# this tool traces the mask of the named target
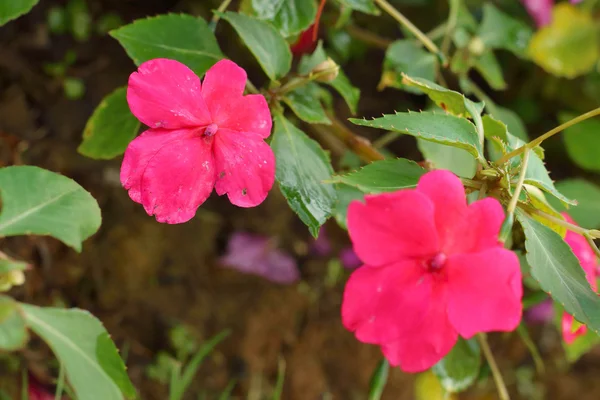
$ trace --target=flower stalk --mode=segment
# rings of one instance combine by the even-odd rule
[[[510,400],[510,397],[504,381],[488,343],[486,335],[483,333],[478,333],[477,336],[478,341],[490,368],[493,377],[498,391],[498,395],[501,400]]]

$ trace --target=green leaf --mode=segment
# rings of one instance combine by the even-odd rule
[[[29,336],[23,315],[21,313],[17,302],[7,296],[0,296],[0,350],[5,351],[13,351],[18,350],[24,347],[28,341]]]
[[[388,361],[384,357],[379,363],[371,376],[369,393],[368,400],[380,400],[388,380],[389,370],[390,366]]]
[[[500,49],[504,49],[512,52],[518,56],[525,57],[528,44],[529,44],[533,31],[529,25],[510,16],[500,11],[491,3],[485,3],[483,9],[483,19],[478,31],[478,36],[487,48]]]
[[[577,205],[572,206],[567,209],[558,201],[551,197],[548,198],[551,205],[559,211],[566,211],[578,224],[587,228],[596,228],[600,226],[600,187],[588,181],[578,178],[560,181],[556,183],[556,188],[566,196],[577,200]]]
[[[413,161],[401,158],[377,161],[371,163],[357,171],[341,175],[335,175],[331,178],[331,182],[338,183],[342,183],[354,187],[366,193],[374,193],[391,192],[402,189],[412,188],[416,187],[420,177],[427,171]]]
[[[527,131],[525,125],[522,120],[517,113],[510,109],[506,108],[496,105],[494,105],[493,110],[490,106],[490,112],[497,118],[507,126],[508,132],[520,139],[524,141],[529,141]]]
[[[29,12],[40,0],[9,0],[7,1],[0,1],[0,26]]]
[[[340,4],[354,10],[373,15],[380,15],[381,11],[377,8],[372,0],[337,0]]]
[[[483,150],[474,125],[466,119],[449,114],[440,114],[432,112],[409,113],[399,113],[388,115],[370,120],[350,119],[351,122],[357,125],[383,129],[408,134],[426,140],[446,145],[464,149],[477,158],[483,159]]]
[[[124,395],[127,398],[135,398],[135,391],[128,377],[123,363],[118,354],[117,350],[100,321],[86,311],[75,309],[42,308],[30,305],[21,304],[28,326],[49,345],[65,369],[67,377],[79,400],[122,400]]]
[[[70,33],[78,42],[86,42],[90,37],[92,29],[92,19],[86,0],[69,0],[66,7],[66,12],[68,17]]]
[[[587,119],[572,126],[566,129],[563,134],[565,144],[567,152],[572,160],[579,166],[585,169],[597,172],[600,172],[600,157],[598,157],[598,150],[600,147],[600,121],[596,119]],[[564,112],[559,114],[559,122],[564,123],[578,116],[571,113]]]
[[[292,55],[288,44],[283,37],[271,24],[246,15],[232,12],[216,13],[231,24],[241,38],[255,57],[268,77],[272,80],[276,80],[287,74],[291,67]]]
[[[213,33],[203,19],[184,14],[169,14],[137,20],[132,23],[110,32],[111,36],[118,40],[130,57],[138,65],[153,58],[167,58],[176,60],[185,64],[197,74],[201,76],[215,63],[224,57]]]
[[[343,71],[339,69],[337,77],[332,81],[325,83],[331,86],[340,94],[347,104],[353,114],[356,113],[361,90],[353,86]],[[311,55],[305,55],[301,60],[298,67],[298,72],[304,75],[309,74],[311,70],[323,62],[327,60],[327,55],[323,49],[322,42],[319,42],[318,46]]]
[[[566,357],[569,362],[572,363],[576,362],[580,357],[589,352],[600,343],[600,336],[593,332],[588,330],[583,335],[576,337],[574,341],[570,344],[567,344],[564,340],[560,341],[562,342]]]
[[[0,212],[0,236],[9,236],[33,234],[53,236],[76,250],[80,252],[82,242],[97,231],[101,222],[100,210],[96,201],[92,196],[74,181],[61,175],[34,166],[13,166],[0,169],[0,193],[2,204]]]
[[[486,81],[492,89],[498,90],[502,90],[506,89],[507,85],[504,79],[501,67],[496,57],[492,51],[486,51],[473,61],[473,67]]]
[[[532,276],[539,282],[542,289],[549,294],[579,321],[585,324],[597,334],[600,330],[600,299],[587,282],[583,269],[569,246],[556,232],[531,218],[518,209],[516,215],[524,231],[525,237],[526,257],[531,269]]]
[[[8,273],[12,271],[24,271],[28,266],[29,265],[25,262],[12,259],[4,258],[0,258],[0,275]]]
[[[337,201],[335,207],[333,211],[333,215],[337,222],[340,227],[347,230],[347,210],[350,203],[354,200],[364,200],[364,193],[360,190],[348,185],[340,184],[335,185],[337,196]]]
[[[334,173],[328,155],[318,144],[281,115],[275,115],[275,123],[274,136],[271,145],[277,160],[276,173],[276,179],[291,208],[309,228],[312,235],[317,237],[320,226],[330,217],[337,198],[335,188],[330,184],[321,183]]]
[[[450,352],[431,369],[447,392],[454,393],[463,391],[473,384],[479,374],[481,364],[480,349],[478,344],[475,339],[466,340],[460,337]]]
[[[283,100],[299,118],[308,123],[331,124],[331,123],[324,110],[320,100],[320,87],[314,83],[301,87],[286,95]]]
[[[425,50],[419,43],[414,40],[398,40],[391,44],[386,51],[384,60],[382,76],[378,88],[380,90],[389,87],[404,89],[410,92],[420,93],[420,91],[414,89],[409,85],[403,85],[402,78],[403,73],[413,77],[422,78],[430,80],[435,80],[436,56]]]
[[[573,78],[591,71],[595,66],[600,54],[598,37],[596,25],[591,15],[574,5],[567,3],[560,3],[554,6],[552,22],[536,32],[530,43],[528,51],[531,58],[549,73],[561,77]]]
[[[91,158],[98,159],[110,159],[123,154],[129,143],[136,135],[139,130],[140,122],[131,113],[129,109],[126,97],[127,89],[123,87],[117,89],[102,100],[88,121],[83,133],[83,141],[78,149],[79,153]]]
[[[429,141],[417,139],[417,145],[426,160],[431,162],[437,169],[446,169],[451,171],[460,177],[471,178],[475,176],[477,165],[477,160],[469,153],[463,149],[444,145]]]
[[[289,37],[300,33],[308,28],[314,21],[316,17],[317,9],[314,0],[251,0],[252,6],[257,18],[268,21],[274,25],[285,38]]]

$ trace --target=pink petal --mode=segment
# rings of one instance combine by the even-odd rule
[[[232,61],[224,59],[219,61],[207,71],[203,82],[202,93],[214,121],[221,121],[228,118],[231,108],[231,104],[239,101],[243,94],[246,83],[247,77],[246,71]]]
[[[554,4],[553,0],[521,0],[528,12],[535,22],[538,28],[548,24],[552,21],[552,9]]]
[[[130,75],[127,93],[127,99],[132,113],[143,123],[152,128],[176,129],[210,124],[210,114],[202,97],[200,79],[186,66],[178,61],[166,59],[153,59],[140,65],[137,71]]]
[[[275,162],[274,155],[269,145],[260,138],[252,134],[241,132],[236,132],[226,129],[219,129],[215,136],[214,153],[216,169],[216,182],[215,189],[219,195],[227,194],[230,201],[240,207],[253,207],[263,202],[274,183],[275,171]]]
[[[358,201],[351,202],[348,208],[348,229],[355,251],[362,261],[371,266],[379,266],[407,259],[427,256],[438,251],[438,237],[434,227],[432,203],[425,195],[413,190],[403,190],[396,192],[365,196],[365,203]]]
[[[406,261],[383,267],[375,267],[363,266],[352,273],[346,285],[343,297],[342,308],[342,320],[346,329],[355,332],[356,338],[362,342],[379,344],[398,339],[405,333],[421,322],[430,304],[430,297],[432,289],[432,280],[426,275],[418,262],[412,261]]]
[[[211,154],[211,145],[205,137],[194,134],[190,135],[161,147],[148,162],[141,181],[141,201],[148,215],[154,215],[157,221],[172,224],[186,222],[194,216],[197,208],[208,198],[214,186],[215,176],[214,161]]]
[[[452,348],[456,342],[458,334],[451,324],[446,313],[445,292],[442,288],[437,287],[432,294],[428,308],[420,325],[415,325],[413,330],[403,335],[399,340],[386,343],[381,346],[383,354],[393,366],[399,366],[403,371],[412,373],[424,371],[430,368],[443,358]]]
[[[120,173],[120,177],[123,187],[129,191],[129,195],[134,202],[141,203],[141,186],[142,176],[149,162],[162,147],[173,142],[178,141],[193,134],[193,132],[185,129],[180,130],[151,129],[144,132],[132,141],[128,146],[125,153]]]
[[[565,239],[566,243],[570,246],[573,252],[578,259],[585,272],[586,277],[592,288],[595,292],[597,289],[596,272],[597,262],[597,258],[594,251],[587,241],[584,236],[568,230]],[[566,213],[562,213],[563,217],[565,217],[566,221],[570,223],[575,224],[574,220]]]
[[[460,226],[467,209],[466,195],[461,180],[455,175],[449,171],[443,170],[436,170],[427,173],[421,177],[416,190],[429,198],[433,204],[435,225],[439,236],[440,243],[445,253],[451,253],[456,228]]]
[[[521,272],[517,256],[511,251],[499,247],[477,253],[450,256],[447,262],[448,276],[448,314],[451,322],[462,337],[469,338],[479,332],[500,331],[512,331],[517,327],[521,319],[522,309],[521,299],[522,295]]]
[[[572,344],[578,337],[587,334],[587,326],[582,324],[573,332],[573,327],[575,320],[573,316],[565,312],[564,311],[561,323],[562,332],[563,340],[568,344]]]
[[[270,111],[266,99],[261,95],[255,94],[245,96],[237,99],[233,98],[232,100],[220,106],[219,112],[215,117],[215,123],[220,127],[227,128],[236,131],[241,131],[255,134],[263,138],[267,138],[270,134],[272,126],[272,120]]]

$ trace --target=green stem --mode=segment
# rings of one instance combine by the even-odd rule
[[[486,335],[483,333],[478,333],[477,338],[481,348],[492,373],[498,392],[500,400],[510,400],[509,394],[505,384],[503,378],[497,365],[494,357],[488,344]]]
[[[460,0],[449,0],[450,9],[450,13],[448,19],[448,23],[446,24],[446,28],[442,42],[441,47],[441,51],[444,55],[448,54],[450,47],[451,41],[451,37],[456,26],[460,9]]]
[[[250,80],[246,80],[246,91],[249,93],[254,94],[258,94],[260,93],[258,89],[256,87]]]
[[[399,137],[400,137],[401,133],[397,132],[390,131],[373,141],[373,147],[377,148],[378,149],[385,147]]]
[[[543,375],[545,372],[545,368],[544,363],[542,358],[525,325],[522,323],[517,327],[517,331],[526,346],[531,354],[533,360],[538,374]]]
[[[384,358],[378,365],[375,370],[371,378],[369,395],[367,400],[380,400],[388,380],[389,368],[390,366],[387,360]]]
[[[339,70],[339,65],[334,66],[315,73],[308,74],[310,75],[293,78],[278,90],[279,94],[283,95],[292,91],[322,77],[335,73]]]
[[[447,59],[441,52],[437,46],[433,43],[431,39],[420,30],[409,20],[386,0],[373,0],[378,6],[406,28],[431,52],[436,55],[445,67],[447,64]]]
[[[594,231],[589,230],[568,222],[552,215],[539,210],[529,206],[522,205],[521,207],[530,214],[534,214],[539,216],[547,220],[565,228],[576,233],[580,234],[584,236],[594,237],[590,234]]]
[[[600,107],[579,116],[565,123],[558,126],[526,144],[508,153],[495,162],[498,166],[506,162],[512,158],[522,153],[527,149],[532,149],[541,144],[545,140],[558,133],[580,122],[593,117],[600,115]]]
[[[588,242],[588,243],[595,253],[597,255],[595,256],[600,258],[600,250],[594,241],[594,238],[588,233],[589,234],[584,234],[584,236]]]
[[[353,25],[348,25],[345,29],[349,35],[361,41],[374,46],[383,50],[386,50],[393,41],[379,36],[365,29],[363,29]]]
[[[224,0],[221,4],[217,9],[218,13],[221,13],[225,11],[231,2],[233,0]],[[216,13],[215,13],[212,18],[210,24],[210,26],[214,33],[216,26],[220,18],[220,16]]]
[[[65,379],[65,371],[64,366],[61,362],[59,368],[59,374],[57,382],[56,390],[55,395],[55,400],[61,400],[63,395]]]
[[[521,169],[518,181],[513,194],[507,208],[507,214],[511,215],[514,214],[518,201],[524,182],[528,165],[530,150],[526,150],[523,156],[523,160],[521,165]]]
[[[476,189],[482,189],[480,188],[484,185],[481,182],[466,178],[460,178],[462,183],[464,186]]]

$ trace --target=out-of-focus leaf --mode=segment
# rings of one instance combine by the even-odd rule
[[[319,85],[312,83],[297,89],[290,93],[286,94],[283,100],[299,118],[308,123],[331,124],[331,123],[324,110],[320,100],[321,95]]]
[[[262,20],[266,20],[274,25],[284,37],[289,37],[305,30],[314,22],[317,12],[317,8],[314,0],[251,0],[252,7],[255,13],[255,16]]]
[[[123,154],[128,144],[136,135],[140,127],[140,123],[130,111],[128,105],[126,97],[126,88],[118,88],[102,100],[88,121],[83,133],[83,141],[79,147],[78,152],[88,157],[99,159],[110,159]]]
[[[69,29],[73,37],[80,42],[84,42],[88,40],[92,31],[92,18],[89,9],[85,0],[69,0],[66,7],[66,11],[69,23]]]
[[[474,69],[480,73],[481,75],[491,87],[496,90],[504,90],[506,87],[506,83],[503,76],[501,67],[497,59],[492,51],[486,51],[474,60],[473,65]]]
[[[83,80],[79,78],[65,77],[63,81],[63,90],[65,97],[71,100],[76,100],[82,98],[85,93],[85,84]]]
[[[82,242],[98,230],[101,222],[100,210],[96,201],[92,196],[74,181],[61,175],[34,166],[13,166],[0,169],[0,193],[2,204],[0,212],[0,236],[10,236],[30,234],[54,236],[77,251],[81,250]]]
[[[111,36],[118,40],[132,60],[138,65],[151,59],[160,58],[167,58],[176,60],[185,64],[197,74],[202,75],[215,63],[224,57],[220,49],[215,36],[208,26],[204,19],[182,14],[168,14],[138,20],[110,32]]]
[[[26,344],[29,338],[29,336],[24,318],[16,302],[8,296],[0,296],[0,350],[5,351],[14,351],[23,348]]]
[[[591,71],[598,60],[600,54],[597,28],[592,16],[581,9],[567,2],[563,2],[554,6],[552,23],[537,31],[530,42],[528,53],[534,61],[548,72],[559,77],[573,78]]]
[[[580,167],[596,172],[600,172],[600,159],[599,155],[600,145],[600,122],[596,119],[587,119],[564,130],[563,136],[567,152],[572,160]],[[559,119],[560,123],[564,123],[578,116],[571,113],[564,112],[559,114]]]
[[[29,12],[40,0],[7,0],[0,2],[0,26]]]
[[[432,368],[433,373],[437,376],[441,384],[446,391],[453,393],[460,392],[465,390],[474,383],[479,374],[481,363],[480,350],[477,341],[474,339],[467,340],[459,338],[450,352]]]
[[[517,113],[507,108],[496,105],[492,108],[494,109],[490,111],[493,115],[507,126],[508,132],[515,136],[524,141],[528,141],[529,140],[527,132],[525,125]]]
[[[373,15],[380,15],[380,11],[374,4],[373,0],[337,0],[340,4],[354,10]]]
[[[347,229],[347,210],[349,205],[351,201],[356,200],[364,200],[364,193],[360,190],[354,187],[348,185],[342,184],[335,185],[337,196],[337,201],[333,210],[333,214],[337,222],[343,229]]]
[[[518,56],[524,57],[533,32],[533,30],[525,23],[510,16],[499,10],[492,4],[492,3],[486,2],[483,8],[483,19],[478,31],[478,36],[487,48],[500,49],[504,49],[512,52]]]
[[[593,348],[599,344],[600,344],[600,336],[591,330],[587,330],[586,333],[574,339],[574,340],[571,344],[567,344],[563,339],[562,342],[563,346],[567,360],[572,363],[576,362],[580,357],[587,353]]]
[[[330,178],[333,172],[329,156],[318,144],[281,115],[275,115],[275,123],[274,136],[271,145],[277,160],[276,173],[276,179],[291,208],[309,228],[312,235],[316,238],[320,227],[331,215],[338,196],[333,186],[321,182]]]
[[[526,184],[524,187],[528,195],[528,200],[533,207],[560,220],[564,220],[560,213],[553,208],[547,201],[542,191],[538,188],[534,186]],[[565,237],[567,231],[565,227],[543,217],[538,215],[534,215],[533,218],[545,225],[553,230],[563,238]]]
[[[435,74],[436,56],[425,50],[422,46],[414,40],[398,40],[393,43],[387,48],[384,61],[382,74],[378,89],[381,90],[387,87],[392,87],[406,90],[410,92],[420,93],[420,91],[403,84],[402,79],[402,74],[404,73],[412,77],[423,78],[429,80],[435,80]]]
[[[466,150],[429,141],[417,139],[417,145],[426,160],[430,161],[434,165],[436,169],[446,169],[451,171],[460,177],[471,178],[475,175],[477,164],[476,159],[469,153]]]
[[[453,394],[448,394],[435,374],[430,370],[418,375],[414,382],[414,400],[455,400],[458,398]]]
[[[590,182],[580,178],[577,178],[560,181],[556,183],[556,188],[567,197],[577,200],[577,205],[571,206],[567,209],[558,201],[554,198],[549,196],[548,199],[551,205],[560,211],[566,211],[574,219],[576,223],[587,228],[596,228],[600,227],[600,187]]]

